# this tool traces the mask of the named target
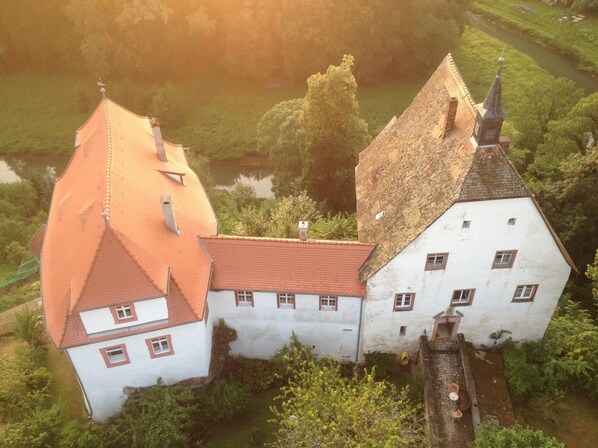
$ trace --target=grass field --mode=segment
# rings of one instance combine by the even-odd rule
[[[214,159],[228,159],[241,158],[255,151],[257,125],[262,115],[278,102],[304,96],[307,86],[285,86],[273,89],[252,81],[207,74],[193,79],[171,80],[172,89],[179,105],[181,120],[174,126],[162,126],[165,138],[200,151]],[[99,100],[100,94],[93,78],[83,74],[66,75],[37,73],[0,74],[0,154],[71,153],[75,130],[83,124]],[[418,79],[389,79],[375,85],[359,86],[358,97],[362,114],[368,123],[371,134],[376,135],[394,115],[398,115],[405,109],[431,74],[426,74]],[[455,58],[476,100],[482,101],[496,71],[496,60],[504,44],[474,29],[467,28],[462,37],[460,48],[454,50]],[[505,71],[505,102],[507,107],[519,97],[517,90],[520,85],[541,81],[547,75],[528,57],[507,47]],[[142,91],[150,91],[163,84],[145,80],[134,85]],[[112,91],[117,92],[124,83],[120,81],[106,81],[109,98]],[[84,109],[80,104],[80,92],[82,88],[91,100]],[[144,115],[149,112],[124,103],[133,110]]]
[[[518,29],[539,40],[546,45],[577,61],[579,68],[594,74],[598,74],[598,18],[587,16],[584,20],[574,23],[570,20],[563,19],[564,16],[571,17],[572,13],[569,9],[561,5],[549,6],[538,0],[477,0],[474,4],[474,12],[482,14],[492,19]],[[532,12],[522,10],[520,6],[531,8]]]

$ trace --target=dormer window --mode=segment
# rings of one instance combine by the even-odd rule
[[[111,306],[110,310],[113,316],[115,324],[118,324],[137,320],[137,316],[135,310],[134,304],[125,304],[127,305]]]
[[[173,180],[179,184],[184,186],[184,177],[185,173],[177,173],[173,172],[159,171],[163,174]]]

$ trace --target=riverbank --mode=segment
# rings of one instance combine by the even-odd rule
[[[538,0],[476,0],[473,6],[473,11],[499,23],[516,29],[539,41],[544,45],[576,61],[579,69],[598,77],[598,18],[586,15],[582,20],[574,20],[571,10],[561,5],[549,6]]]

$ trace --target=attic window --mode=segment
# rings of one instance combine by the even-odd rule
[[[162,173],[176,182],[184,186],[184,181],[183,179],[184,173],[177,173],[161,171]]]
[[[384,211],[382,211],[378,212],[375,216],[375,220],[380,220],[384,215]]]
[[[469,220],[464,220],[462,224],[462,228],[470,228],[471,221]]]
[[[516,221],[516,218],[509,218],[508,221],[508,225],[515,225]]]

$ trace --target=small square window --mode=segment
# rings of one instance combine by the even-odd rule
[[[100,349],[103,358],[105,363],[108,368],[114,367],[130,363],[130,362],[126,348],[127,347],[123,344],[119,345]]]
[[[515,293],[513,298],[513,302],[528,302],[533,301],[537,290],[538,286],[537,284],[532,284],[530,285],[520,285],[516,287]]]
[[[169,335],[159,337],[150,339],[146,339],[146,343],[148,347],[151,359],[166,356],[173,355],[174,353],[172,346],[171,336]]]
[[[445,269],[448,257],[448,253],[430,253],[432,254],[427,254],[425,270],[441,270]]]
[[[462,306],[471,305],[475,291],[475,289],[465,289],[463,290],[455,290],[452,297],[451,302],[451,306]]]
[[[295,307],[295,294],[293,293],[278,293],[277,296],[277,300],[278,308],[294,309]]]
[[[470,228],[471,221],[469,220],[464,220],[462,224],[462,228]]]
[[[512,268],[517,252],[516,250],[504,250],[502,251],[498,251],[496,252],[492,266],[493,269],[508,268]]]
[[[414,303],[415,293],[396,293],[395,298],[393,311],[409,311],[413,309]]]
[[[239,291],[235,291],[235,293],[236,305],[240,307],[244,306],[247,307],[254,307],[253,293],[252,291],[240,290]]]
[[[324,295],[325,296],[320,296],[320,310],[323,311],[337,311],[338,307],[338,297],[336,296]]]
[[[508,225],[515,225],[516,223],[516,218],[509,218],[508,221]]]
[[[399,336],[402,337],[406,335],[406,328],[408,327],[404,326],[401,326],[399,332]]]

